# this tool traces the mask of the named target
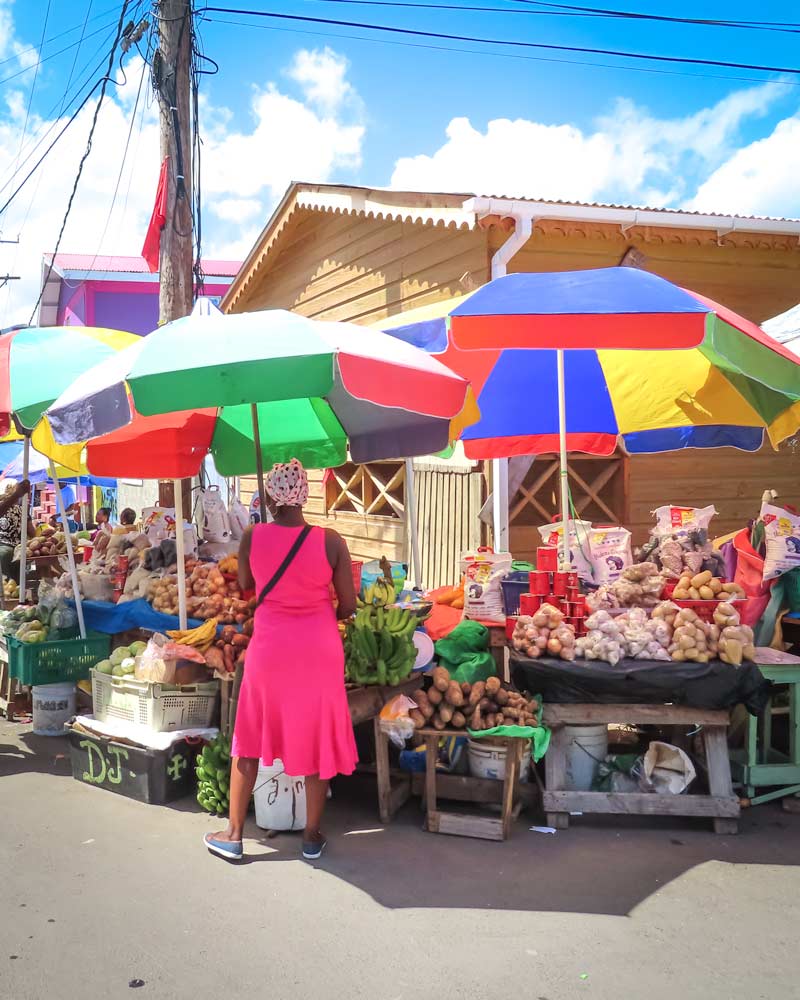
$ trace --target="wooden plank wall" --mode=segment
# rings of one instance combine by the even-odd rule
[[[379,558],[383,555],[393,561],[405,561],[406,531],[404,520],[375,516],[366,517],[352,513],[340,513],[330,516],[325,516],[325,501],[322,470],[308,470],[309,484],[309,499],[305,512],[310,523],[334,528],[346,539],[353,559],[365,561]],[[255,477],[241,477],[241,500],[247,506],[257,489]]]
[[[618,227],[609,225],[578,225],[564,222],[539,221],[528,244],[509,261],[509,272],[554,271],[616,266],[629,248],[634,247],[642,256],[642,267],[680,285],[701,293],[754,321],[760,323],[797,303],[800,280],[800,246],[789,237],[765,237],[730,234],[723,237],[720,246],[715,232],[635,227],[623,234]],[[508,237],[494,226],[489,232],[489,250],[492,254]]]
[[[698,507],[714,503],[719,514],[712,523],[712,532],[717,537],[742,527],[759,512],[763,490],[772,488],[777,491],[780,499],[796,506],[800,503],[800,446],[786,444],[777,452],[766,446],[756,453],[744,453],[730,448],[630,457],[630,525],[636,544],[645,540],[653,523],[651,510],[668,503]]]
[[[443,471],[436,469],[418,469],[415,473],[416,501],[421,551],[423,582],[426,587],[431,588],[455,583],[459,577],[459,561],[464,551],[477,548],[482,542],[482,530],[479,515],[483,502],[483,478],[480,473],[462,469]]]
[[[358,322],[368,325],[400,311],[459,294],[488,281],[489,269],[486,234],[480,231],[467,231],[408,222],[378,220],[347,215],[328,215],[300,211],[288,224],[280,239],[278,255],[237,305],[236,311],[250,311],[265,308],[287,308],[310,317],[329,320]]]

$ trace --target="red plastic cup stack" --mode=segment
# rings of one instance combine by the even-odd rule
[[[530,573],[529,578],[530,595],[537,595],[541,597],[546,596],[551,590],[550,573],[546,571],[537,570]]]
[[[543,599],[541,595],[537,594],[523,594],[520,598],[520,614],[530,616],[536,613],[543,603]]]

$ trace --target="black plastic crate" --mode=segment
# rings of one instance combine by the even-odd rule
[[[175,743],[167,750],[146,749],[117,742],[109,738],[73,730],[69,734],[72,772],[75,779],[89,785],[107,789],[123,796],[151,804],[165,804],[192,794],[196,789],[195,761],[200,745],[181,740]]]

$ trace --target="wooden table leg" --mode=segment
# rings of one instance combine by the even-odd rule
[[[425,737],[426,755],[425,803],[426,809],[426,828],[434,832],[438,827],[436,789],[436,767],[438,756],[439,737],[429,735]]]
[[[379,717],[373,719],[376,760],[376,768],[379,814],[381,822],[385,824],[389,823],[391,819],[391,781],[389,765],[388,740],[381,728]]]
[[[553,729],[549,748],[545,756],[545,779],[546,783],[545,800],[548,792],[561,791],[565,789],[566,777],[566,752],[565,748],[566,734],[564,726]],[[567,829],[569,825],[569,814],[565,812],[546,812],[546,825],[559,829]]]
[[[708,769],[709,790],[712,796],[726,797],[733,798],[733,793],[726,733],[727,729],[723,726],[705,726],[703,731]],[[719,834],[738,834],[738,820],[729,818],[714,818],[714,831]]]
[[[502,821],[504,839],[507,839],[510,834],[515,794],[519,775],[521,739],[511,738],[506,741],[506,767],[504,780],[501,817]]]

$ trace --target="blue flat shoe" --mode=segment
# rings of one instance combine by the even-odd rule
[[[210,852],[227,860],[234,861],[242,860],[243,856],[243,845],[241,841],[236,842],[216,840],[211,834],[204,835],[204,843]]]
[[[327,841],[323,840],[318,842],[314,841],[310,842],[303,842],[302,849],[302,857],[307,860],[316,860],[320,858],[324,851],[327,845]]]

